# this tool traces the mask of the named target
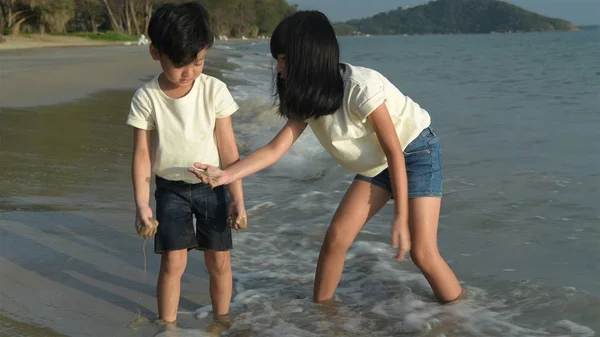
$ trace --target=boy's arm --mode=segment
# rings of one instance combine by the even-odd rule
[[[220,159],[224,170],[239,161],[239,153],[233,129],[231,115],[223,118],[217,118],[215,124],[215,130],[217,141],[217,145]],[[229,183],[228,186],[229,193],[233,201],[237,203],[240,206],[244,206],[242,179],[238,179]]]
[[[145,130],[134,127],[134,144],[132,166],[132,178],[134,191],[134,195],[137,211],[143,214],[137,214],[146,225],[150,225],[147,218],[152,216],[149,204],[150,204],[151,161],[151,130]]]
[[[136,226],[141,221],[147,226],[153,227],[149,219],[152,218],[152,211],[150,207],[151,158],[152,131],[155,127],[154,119],[151,107],[152,106],[150,98],[144,89],[138,89],[135,93],[132,99],[126,124],[132,126],[134,135],[133,147],[132,170],[132,178],[136,208]]]

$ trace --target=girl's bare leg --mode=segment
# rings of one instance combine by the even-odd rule
[[[341,278],[347,252],[356,237],[366,222],[384,206],[392,195],[387,190],[361,180],[354,180],[344,196],[337,210],[327,231],[319,256],[315,278],[313,298],[315,302],[322,302],[332,298]]]
[[[456,276],[442,257],[438,249],[437,240],[438,225],[441,202],[441,198],[435,197],[423,197],[421,198],[409,199],[409,220],[411,236],[411,250],[410,254],[413,261],[420,269],[430,284],[438,300],[443,303],[448,303],[459,299],[462,293],[462,289]]]

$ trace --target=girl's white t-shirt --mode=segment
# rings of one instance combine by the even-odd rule
[[[306,121],[326,151],[336,159],[340,165],[351,172],[371,177],[375,176],[388,167],[387,159],[381,147],[376,134],[367,118],[376,108],[385,103],[395,127],[400,142],[403,149],[423,131],[431,122],[429,113],[408,97],[402,94],[390,81],[377,71],[371,69],[345,64],[346,68],[342,75],[344,82],[344,94],[342,107],[334,113],[317,119],[312,118]]]

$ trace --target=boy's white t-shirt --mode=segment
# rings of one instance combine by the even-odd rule
[[[379,106],[385,102],[396,130],[400,142],[403,149],[425,129],[431,124],[430,115],[416,103],[408,97],[403,95],[390,81],[378,72],[371,69],[346,64],[346,69],[342,75],[344,83],[344,94],[342,107],[334,113],[317,119],[312,118],[306,121],[322,145],[338,162],[341,166],[348,170],[365,176],[372,177],[378,174],[388,167],[387,159],[371,124],[366,118]]]
[[[166,96],[159,86],[158,75],[138,89],[133,96],[128,117],[126,123],[134,127],[145,130],[153,130],[152,159],[152,173],[165,179],[177,181],[181,180],[190,183],[196,183],[200,181],[188,170],[196,161],[218,167],[221,166],[214,129],[216,118],[224,118],[231,115],[239,109],[225,83],[211,76],[201,74],[194,82],[188,94],[178,99],[174,99]]]

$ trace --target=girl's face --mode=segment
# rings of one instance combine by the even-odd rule
[[[278,54],[277,59],[277,64],[276,69],[279,74],[281,79],[285,79],[285,54]]]

